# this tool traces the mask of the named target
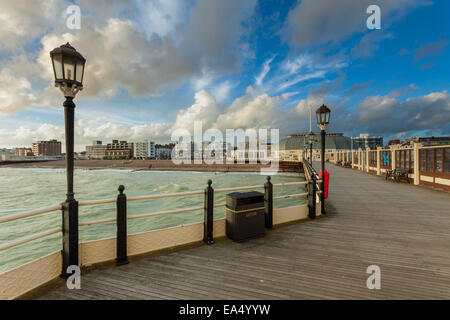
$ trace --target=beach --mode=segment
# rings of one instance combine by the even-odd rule
[[[105,169],[115,169],[138,170],[181,171],[236,172],[257,172],[261,170],[261,168],[269,168],[270,164],[266,165],[260,164],[219,164],[209,165],[204,163],[202,164],[184,164],[176,165],[170,160],[75,160],[74,166],[78,169],[98,170]],[[65,168],[66,165],[65,160],[59,160],[57,161],[31,162],[12,163],[0,164],[1,167],[20,168]]]

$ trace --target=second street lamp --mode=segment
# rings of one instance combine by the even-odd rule
[[[78,91],[83,90],[83,80],[84,74],[85,58],[79,53],[68,43],[56,48],[50,52],[55,80],[55,86],[60,88],[66,99],[63,104],[65,112],[65,133],[66,155],[67,193],[66,201],[62,204],[63,210],[63,224],[62,228],[63,238],[63,252],[62,276],[67,278],[67,268],[72,265],[78,266],[78,202],[74,199],[73,184],[74,162],[74,114],[75,104],[73,100]]]
[[[311,130],[308,135],[309,137],[309,141],[308,139],[310,149],[310,153],[309,160],[312,166],[313,152],[313,146],[314,138],[314,134]]]
[[[325,192],[324,188],[325,184],[325,130],[329,124],[330,118],[331,110],[323,104],[323,105],[316,110],[317,124],[321,131],[321,165],[322,177],[321,209],[321,213],[325,215]]]

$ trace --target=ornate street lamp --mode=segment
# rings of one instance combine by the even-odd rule
[[[324,191],[325,179],[325,130],[329,124],[331,112],[331,110],[323,104],[323,105],[316,110],[317,125],[321,130],[321,159],[322,177],[322,181],[321,187],[322,185],[321,202],[321,210],[322,214],[325,214],[325,195]]]
[[[63,214],[63,264],[62,277],[68,277],[67,268],[72,265],[78,266],[78,202],[74,199],[73,184],[74,158],[74,114],[75,104],[73,100],[78,91],[83,90],[83,84],[84,68],[86,59],[68,43],[56,48],[50,52],[53,68],[55,80],[55,86],[60,88],[66,99],[63,104],[65,112],[65,130],[66,152],[67,195],[66,201],[62,204]]]

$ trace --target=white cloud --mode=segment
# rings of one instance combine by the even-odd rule
[[[216,119],[220,111],[216,101],[212,95],[205,90],[201,90],[195,94],[195,103],[186,109],[178,111],[175,123],[172,128],[172,130],[179,129],[185,129],[192,133],[193,135],[194,121],[201,121],[204,129],[209,128]]]
[[[37,1],[12,1],[2,0],[0,14],[0,40],[0,49],[13,50],[20,50],[23,45],[37,37],[43,35],[50,27],[63,22],[62,12],[68,2],[62,1],[47,0]]]
[[[231,80],[227,80],[222,82],[211,90],[214,96],[217,101],[222,102],[229,98],[230,90],[231,92],[232,88],[236,86],[236,84],[233,84],[229,81]]]
[[[371,132],[380,133],[388,133],[409,132],[415,130],[439,130],[445,133],[450,129],[449,125],[450,121],[450,97],[447,91],[440,92],[433,92],[423,96],[417,97],[409,98],[404,101],[400,101],[397,94],[391,94],[384,96],[375,96],[364,99],[357,107],[357,114],[356,125],[367,125]]]
[[[152,33],[156,33],[160,36],[165,36],[171,33],[181,33],[183,25],[183,18],[185,18],[186,6],[187,1],[183,0],[137,0],[137,4],[139,17],[139,23],[144,29],[149,37]],[[172,35],[176,37],[176,34]]]
[[[64,135],[64,129],[61,127],[46,123],[41,125],[36,128],[32,128],[25,126],[21,126],[14,130],[0,129],[0,144],[7,147],[20,146],[26,146],[30,147],[33,142],[40,140],[59,139],[59,140],[63,139]]]
[[[305,68],[307,69],[311,69],[312,67],[312,59],[311,55],[303,54],[302,54],[292,59],[288,59],[283,63],[282,68],[288,72],[289,74],[293,74],[298,72]]]
[[[327,71],[321,70],[317,71],[315,71],[310,73],[298,75],[292,80],[288,80],[278,86],[278,90],[283,90],[296,84],[300,82],[306,81],[312,79],[322,78],[325,76],[326,72]]]
[[[15,111],[24,109],[36,100],[36,98],[32,91],[31,84],[26,77],[17,77],[8,69],[4,69],[0,71],[0,114],[5,114],[15,112]]]
[[[271,97],[267,93],[258,94],[253,88],[249,87],[245,96],[236,99],[226,111],[218,116],[217,120],[214,127],[224,130],[226,129],[241,128],[266,128],[271,126],[274,120],[276,110],[279,105],[285,98],[279,96]]]
[[[258,86],[262,86],[263,81],[266,76],[270,71],[270,64],[273,60],[275,57],[274,55],[273,57],[269,59],[264,62],[262,71],[261,72],[258,76],[255,77],[255,84]]]
[[[30,54],[34,71],[32,75],[25,68],[14,76],[19,79],[23,76],[33,76],[41,82],[32,89],[37,104],[48,105],[59,103],[56,99],[59,92],[52,86],[53,78],[49,53],[55,47],[69,42],[87,58],[84,83],[85,89],[79,94],[84,97],[113,98],[121,88],[127,90],[132,96],[141,97],[160,95],[169,87],[181,85],[186,78],[196,79],[196,90],[205,88],[216,78],[239,67],[239,48],[244,44],[242,36],[247,30],[242,24],[252,13],[256,1],[210,1],[200,0],[188,11],[182,11],[187,6],[175,0],[163,1],[139,2],[137,8],[118,1],[97,1],[93,3],[82,0],[76,2],[82,6],[82,30],[73,32],[65,28],[64,12],[68,2],[47,1],[34,5],[18,1],[2,9],[0,20],[8,21],[0,32],[4,45],[20,49],[31,41],[40,40],[42,47],[36,59]],[[125,10],[129,10],[127,16],[148,15],[148,24],[144,25],[117,16]],[[19,105],[0,106],[3,112],[12,112],[31,106],[27,101]],[[188,22],[180,30],[180,17],[188,18]],[[41,89],[45,83],[49,84],[45,90]],[[3,69],[8,68],[8,62]],[[29,82],[33,87],[35,82]],[[15,18],[10,21],[10,16]]]

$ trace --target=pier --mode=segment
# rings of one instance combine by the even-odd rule
[[[26,297],[41,299],[450,299],[450,216],[448,212],[450,197],[448,193],[405,183],[395,183],[361,171],[329,164],[330,178],[329,198],[326,203],[328,214],[309,221],[306,216],[295,222],[277,224],[277,216],[285,213],[274,210],[274,229],[266,232],[266,236],[243,243],[235,243],[223,237],[218,237],[213,245],[205,245],[198,242],[185,247],[161,251],[131,258],[129,264],[117,267],[110,263],[102,264],[87,271],[82,277],[81,290],[68,290],[64,279],[55,279],[43,289],[38,290]],[[369,290],[365,284],[369,275],[366,271],[369,265],[378,265],[381,271],[381,289]],[[297,208],[297,213],[304,209]]]

